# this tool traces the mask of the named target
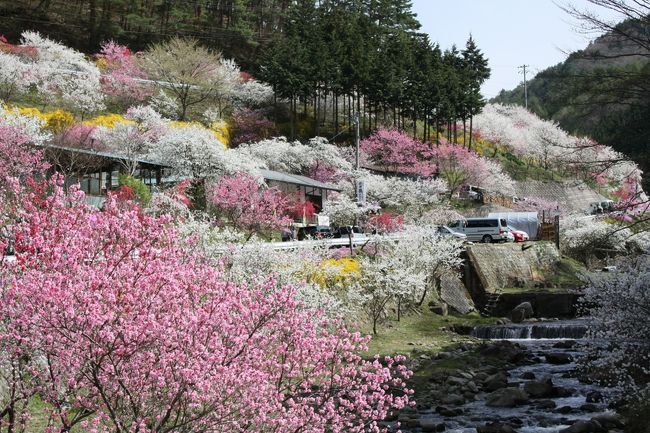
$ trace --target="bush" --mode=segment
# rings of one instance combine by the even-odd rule
[[[119,185],[128,187],[132,190],[135,201],[146,207],[150,203],[152,196],[151,192],[148,186],[144,182],[129,175],[123,174],[121,173],[119,176]]]

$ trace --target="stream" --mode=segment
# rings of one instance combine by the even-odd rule
[[[587,384],[578,380],[575,361],[582,355],[588,323],[583,320],[571,320],[507,325],[483,326],[474,328],[471,335],[487,341],[482,346],[485,353],[498,355],[501,350],[505,357],[502,365],[480,367],[431,379],[431,389],[437,387],[443,390],[432,399],[399,417],[402,432],[503,433],[582,433],[620,431],[622,426],[614,412],[608,409],[603,397],[608,394],[607,389],[594,384]]]

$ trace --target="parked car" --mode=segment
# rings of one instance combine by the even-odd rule
[[[331,238],[333,235],[331,228],[328,226],[308,226],[299,228],[297,236],[298,240],[312,239],[316,239]]]
[[[524,231],[515,229],[509,226],[508,227],[508,228],[514,237],[514,242],[524,242],[529,240],[529,234]]]
[[[440,225],[442,226],[438,226],[437,232],[441,235],[446,236],[452,236],[462,241],[467,241],[467,235],[454,230],[449,227],[445,225]]]
[[[588,214],[599,214],[611,212],[615,210],[615,203],[611,200],[606,200],[602,201],[598,201],[590,203]]]
[[[337,228],[333,230],[333,238],[348,238],[351,234],[353,238],[366,237],[363,231],[360,227],[356,226],[343,226]]]
[[[510,232],[505,218],[491,218],[468,218],[464,220],[458,220],[452,223],[448,224],[448,227],[455,231],[466,234],[469,241],[476,242],[490,243],[495,242],[514,242],[514,237]]]

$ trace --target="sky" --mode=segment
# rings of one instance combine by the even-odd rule
[[[492,77],[483,84],[482,93],[487,99],[497,95],[501,89],[511,90],[524,80],[518,66],[527,65],[527,78],[529,79],[537,73],[564,60],[570,52],[586,47],[597,35],[581,33],[578,29],[578,22],[561,9],[551,0],[413,0],[413,9],[422,25],[422,31],[429,34],[431,41],[438,43],[443,50],[449,48],[454,44],[462,50],[471,33],[477,45],[488,59]],[[615,20],[619,17],[609,10],[599,9],[584,0],[570,0],[577,8],[593,10],[606,19]]]

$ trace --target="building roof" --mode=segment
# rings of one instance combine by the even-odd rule
[[[132,158],[125,155],[109,151],[101,151],[63,146],[51,144],[43,146],[45,151],[50,150],[59,150],[67,152],[80,154],[108,159],[126,161],[133,161],[139,164],[160,167],[168,167],[170,166],[158,162],[136,158]]]
[[[259,169],[260,172],[265,180],[271,180],[286,183],[302,186],[324,189],[325,190],[340,191],[340,188],[319,181],[305,176],[297,175],[265,169]]]

